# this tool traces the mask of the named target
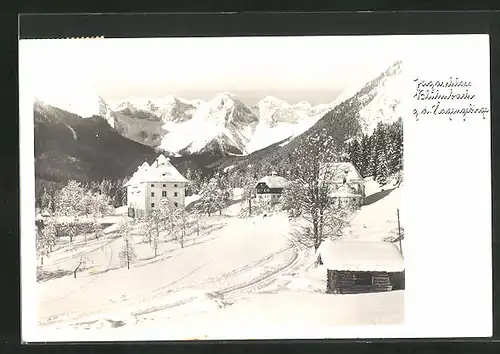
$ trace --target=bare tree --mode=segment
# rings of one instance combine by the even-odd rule
[[[87,265],[88,260],[86,257],[82,256],[80,256],[75,268],[73,271],[73,277],[76,279],[77,272],[83,267]]]
[[[188,223],[188,215],[185,209],[186,208],[179,208],[177,221],[177,225],[179,232],[179,236],[177,239],[179,242],[182,249],[184,246],[184,241],[187,233]]]
[[[122,263],[127,265],[127,269],[130,269],[130,264],[136,257],[135,251],[132,244],[131,237],[131,226],[129,221],[126,217],[120,222],[119,233],[123,240],[123,244],[121,249],[119,253],[119,257]]]
[[[150,210],[146,218],[147,229],[151,231],[150,235],[153,237],[149,239],[150,245],[153,238],[159,239],[161,231],[162,231],[162,226],[165,227],[165,220],[160,210]],[[166,233],[164,237],[165,238],[166,237]]]
[[[202,215],[198,209],[194,208],[190,213],[191,218],[193,221],[192,226],[193,224],[194,233],[195,231],[197,237],[201,236],[200,235],[201,227],[201,219]]]
[[[171,234],[173,234],[175,230],[175,224],[176,214],[178,211],[178,209],[173,202],[166,198],[163,198],[160,202],[160,206],[156,213],[153,213],[154,218],[159,218],[163,223],[163,229],[167,231]]]
[[[295,167],[291,173],[291,178],[284,191],[282,201],[284,208],[288,210],[290,218],[298,220],[300,225],[294,235],[296,241],[317,250],[325,238],[329,235],[333,237],[340,228],[347,225],[346,216],[348,212],[342,205],[333,203],[332,195],[334,188],[331,182],[337,173],[332,162],[337,162],[339,157],[335,150],[333,139],[328,136],[321,136],[317,133],[304,138],[302,146],[295,150],[292,156]]]
[[[96,240],[104,236],[104,230],[102,224],[96,219],[98,218],[94,218],[92,224],[94,235],[94,236]]]
[[[150,245],[154,252],[154,256],[155,258],[158,254],[159,242],[159,233],[157,232],[151,232],[152,230],[150,232]]]

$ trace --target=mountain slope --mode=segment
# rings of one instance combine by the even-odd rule
[[[291,152],[300,149],[302,144],[309,135],[316,134],[323,139],[327,136],[331,136],[336,146],[342,147],[348,139],[358,138],[365,134],[370,135],[378,122],[383,122],[387,123],[395,121],[401,116],[400,93],[402,62],[398,61],[392,65],[380,75],[367,83],[358,91],[351,96],[342,95],[341,101],[325,114],[309,129],[298,136],[270,146],[260,151],[241,157],[232,157],[211,166],[215,168],[224,168],[228,166],[234,166],[232,171],[247,172],[250,168],[260,174],[275,170],[285,171],[290,168],[288,164]]]
[[[325,104],[312,107],[308,102],[302,101],[296,104],[290,104],[284,101],[271,96],[267,96],[259,102],[256,108],[259,116],[259,124],[257,125],[251,140],[246,147],[247,152],[253,152],[262,149],[279,141],[292,138],[299,135],[308,129],[318,121],[326,112],[334,107],[334,104]]]
[[[109,106],[103,103],[100,115],[106,118],[109,124],[122,135],[134,141],[153,147],[158,147],[172,154],[185,155],[205,153],[220,154],[246,154],[259,150],[284,139],[299,135],[310,127],[327,111],[333,108],[332,103],[312,107],[308,102],[303,101],[293,105],[273,97],[269,96],[260,101],[256,106],[250,107],[230,93],[225,92],[217,95],[211,101],[193,100],[189,101],[171,96],[160,99],[135,98],[117,102],[112,102]]]
[[[163,150],[175,153],[186,154],[192,154],[208,152],[242,154],[246,151],[245,147],[252,135],[258,119],[249,107],[234,96],[228,93],[223,93],[215,96],[211,101],[200,103],[193,115],[192,118],[180,124],[175,124],[168,122],[164,124],[163,128],[166,132],[160,145]]]
[[[95,180],[103,178],[122,178],[130,175],[142,161],[156,157],[156,153],[153,149],[137,143],[123,137],[111,128],[106,121],[99,117],[93,117],[84,119],[75,114],[36,102],[34,106],[35,152],[35,173],[38,178],[57,181],[69,179],[86,180]]]

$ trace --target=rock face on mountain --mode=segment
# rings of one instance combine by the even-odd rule
[[[260,151],[257,151],[246,156],[229,158],[220,163],[217,167],[233,166],[233,171],[240,169],[245,170],[249,166],[258,171],[274,169],[286,163],[290,154],[302,147],[304,141],[310,136],[316,136],[320,144],[324,141],[328,141],[341,148],[345,142],[360,138],[364,135],[371,135],[375,129],[378,123],[390,123],[395,122],[402,117],[401,97],[402,93],[401,87],[402,83],[402,61],[397,61],[377,77],[369,81],[364,85],[355,90],[351,90],[332,103],[333,108],[329,108],[325,114],[301,134],[271,145]]]
[[[154,158],[156,152],[151,148],[132,141],[122,136],[110,127],[108,123],[99,116],[95,116],[85,119],[73,113],[38,102],[34,103],[35,157],[35,173],[38,178],[54,181],[60,181],[69,179],[86,180],[97,180],[103,178],[122,178],[127,176],[145,159]]]
[[[209,101],[194,100],[190,101],[172,97],[160,99],[131,99],[119,102],[108,103],[98,96],[85,98],[82,102],[66,102],[64,110],[39,102],[35,103],[36,159],[38,171],[70,171],[74,175],[80,174],[84,177],[89,174],[111,168],[122,174],[139,160],[159,149],[180,159],[202,156],[219,166],[231,165],[235,171],[239,165],[265,169],[282,164],[290,153],[301,148],[301,142],[309,135],[314,134],[320,137],[328,137],[339,147],[347,141],[371,134],[379,122],[388,123],[396,121],[402,116],[401,107],[402,62],[396,62],[380,75],[354,90],[347,91],[331,103],[313,106],[306,102],[291,104],[276,98],[268,96],[253,106],[249,106],[232,94],[225,92],[217,95]]]

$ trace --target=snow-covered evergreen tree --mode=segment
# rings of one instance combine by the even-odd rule
[[[70,180],[67,185],[58,192],[57,196],[56,207],[56,211],[57,215],[75,217],[84,213],[85,211],[82,204],[82,201],[85,197],[86,192],[79,181]]]
[[[367,170],[367,175],[376,178],[377,174],[378,150],[377,152],[376,148],[376,144],[372,143],[372,139],[370,139],[370,143],[371,147],[368,161]]]
[[[370,154],[371,152],[370,141],[367,135],[363,135],[361,142],[360,167],[359,165],[361,175],[364,177],[368,177],[369,176],[369,172]]]
[[[51,212],[52,212],[53,207],[52,206],[52,197],[45,187],[44,188],[41,195],[41,206],[40,208],[42,213]]]
[[[384,150],[383,150],[381,151],[380,151],[377,157],[378,157],[378,161],[376,167],[376,175],[375,180],[381,185],[387,184],[390,173],[388,165],[388,160],[387,158]]]
[[[222,210],[226,207],[230,201],[232,197],[232,189],[229,183],[227,176],[222,174],[217,173],[214,176],[216,186],[215,189],[215,205],[221,216]]]
[[[52,251],[57,242],[57,231],[55,225],[53,221],[48,221],[41,230],[37,230],[36,239],[36,246],[37,254],[40,259],[42,266],[43,264],[44,257],[48,257]]]
[[[204,183],[200,191],[199,208],[205,212],[210,216],[214,211],[218,209],[218,184],[216,178],[211,178],[208,182]]]

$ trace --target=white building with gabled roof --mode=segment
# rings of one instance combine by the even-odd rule
[[[322,163],[320,170],[320,179],[331,185],[331,196],[335,201],[337,203],[346,204],[350,203],[359,207],[365,203],[365,183],[364,179],[355,166],[349,162],[337,162],[333,163]]]
[[[169,159],[163,155],[159,155],[157,159],[150,165],[146,162],[140,165],[129,181],[125,185],[127,189],[127,199],[128,213],[130,217],[143,217],[147,215],[148,211],[158,209],[162,201],[167,200],[179,207],[185,207],[185,190],[188,180],[171,164]]]
[[[275,204],[279,201],[283,191],[287,183],[287,181],[284,177],[278,176],[276,172],[273,171],[270,176],[265,176],[258,180],[256,186],[256,192],[257,198],[263,201],[269,202],[271,204]]]

